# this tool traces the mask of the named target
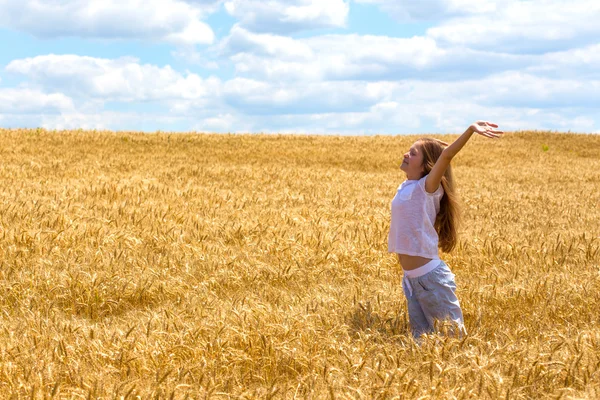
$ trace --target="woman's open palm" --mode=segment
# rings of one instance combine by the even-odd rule
[[[494,123],[483,121],[477,121],[470,126],[473,132],[475,132],[483,136],[491,138],[500,138],[504,132],[500,130],[494,129],[499,127]]]

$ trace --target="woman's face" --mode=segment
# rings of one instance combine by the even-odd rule
[[[403,161],[400,167],[406,174],[409,180],[417,180],[421,178],[424,171],[423,162],[423,157],[419,143],[415,142],[407,153],[405,153],[403,157]]]

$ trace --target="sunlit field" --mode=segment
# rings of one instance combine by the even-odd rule
[[[533,132],[508,133],[498,141],[475,136],[453,162],[463,213],[460,242],[452,254],[441,254],[455,274],[468,337],[426,336],[419,346],[410,335],[398,261],[386,251],[391,201],[404,176],[399,167],[402,155],[419,136],[334,137],[314,136],[166,134],[25,130],[0,130],[0,398],[103,398],[361,398],[600,398],[600,136]],[[457,136],[437,135],[450,142]]]

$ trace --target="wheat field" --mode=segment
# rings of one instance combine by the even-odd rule
[[[399,170],[402,155],[419,136],[328,137],[322,136],[176,134],[124,132],[20,130],[0,129],[0,398],[67,399],[333,398],[338,399],[453,398],[600,398],[600,135],[514,132],[497,141],[475,136],[452,162],[463,211],[459,246],[450,254],[440,254],[455,273],[468,336],[459,339],[430,334],[418,345],[410,336],[398,261],[386,251],[390,201],[405,175]],[[437,135],[450,142],[458,136]]]

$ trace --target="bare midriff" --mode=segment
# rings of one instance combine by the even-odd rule
[[[413,270],[420,267],[424,265],[432,260],[431,258],[426,258],[417,256],[413,256],[404,254],[397,254],[400,264],[404,270]]]

